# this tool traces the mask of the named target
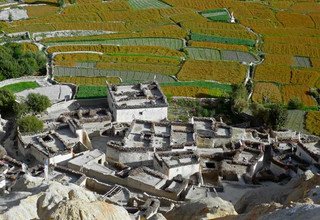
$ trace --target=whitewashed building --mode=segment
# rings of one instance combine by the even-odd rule
[[[145,120],[156,121],[160,121],[167,118],[167,113],[168,105],[167,100],[165,96],[161,90],[159,84],[155,82],[145,84],[128,85],[114,86],[107,86],[107,94],[109,107],[115,121],[120,123],[131,122],[136,119]]]
[[[154,168],[164,174],[170,179],[174,178],[175,176],[180,175],[184,178],[188,178],[192,175],[196,173],[200,172],[200,159],[198,155],[191,151],[186,151],[182,152],[163,152],[155,153],[153,162]]]

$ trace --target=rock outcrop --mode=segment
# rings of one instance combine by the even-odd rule
[[[219,197],[215,197],[213,198],[204,198],[196,201],[192,201],[188,203],[181,205],[181,206],[164,215],[168,220],[172,219],[173,220],[185,220],[190,219],[194,220],[199,219],[212,219],[226,216],[231,215],[237,215],[237,213],[234,208],[232,204],[230,202],[223,200]]]
[[[299,177],[294,178],[288,183],[284,185],[276,185],[255,189],[247,193],[235,204],[235,208],[238,213],[245,213],[251,210],[256,206],[263,204],[275,202],[280,204],[287,205],[293,202],[306,202],[310,200],[314,203],[319,204],[320,200],[320,195],[318,195],[320,182],[320,175],[314,175],[310,172],[306,172],[305,174]]]
[[[62,185],[59,183],[53,182],[46,191],[39,199],[37,203],[38,215],[40,219],[89,219],[87,220],[99,219],[103,220],[124,219],[122,220],[130,219],[128,212],[124,208],[115,205],[109,204],[103,201],[97,201],[97,196],[93,193],[84,189],[84,188],[71,184],[67,186]]]
[[[41,178],[36,178],[26,175],[18,181],[14,189],[15,191],[8,195],[7,198],[0,198],[0,208],[3,207],[4,212],[0,215],[0,219],[9,220],[43,219],[67,219],[78,220],[86,219],[91,220],[95,219],[108,220],[117,220],[115,219],[127,220],[131,219],[127,211],[122,207],[107,203],[103,201],[99,201],[99,197],[94,193],[74,184],[64,185],[57,182],[51,182],[47,183]],[[4,200],[6,206],[1,206],[1,200]],[[18,191],[23,190],[29,192]]]
[[[81,220],[120,220],[118,219],[125,220],[129,220],[131,219],[127,211],[122,207],[107,203],[103,201],[94,201],[90,202],[79,199],[71,199],[73,200],[63,201],[60,202],[48,212],[42,214],[40,219],[48,219]]]

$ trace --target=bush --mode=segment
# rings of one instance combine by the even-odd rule
[[[303,109],[304,106],[302,102],[299,98],[296,97],[291,99],[290,100],[288,103],[288,109],[294,110],[295,109]]]
[[[14,114],[16,111],[16,107],[18,103],[15,102],[15,98],[16,98],[13,92],[9,91],[10,90],[1,89],[0,92],[0,111],[2,115],[2,116],[6,117],[14,115]]]
[[[21,132],[42,132],[44,127],[43,122],[36,117],[34,116],[26,116],[18,120],[18,125]]]
[[[276,130],[281,129],[284,125],[286,121],[288,114],[288,113],[287,109],[282,106],[277,104],[273,104],[269,106],[266,107],[260,104],[255,103],[251,105],[251,109],[254,117],[257,122],[264,125]]]
[[[233,90],[232,94],[231,98],[232,96],[233,109],[236,113],[240,113],[249,107],[249,104],[247,99],[248,97],[248,92],[246,88],[243,84],[239,84],[241,85],[237,85],[233,86]]]
[[[27,97],[26,103],[30,110],[36,113],[40,113],[45,111],[47,108],[51,106],[51,103],[48,97],[44,95],[42,95],[35,93],[30,93]]]
[[[269,124],[273,129],[277,130],[283,127],[285,123],[288,116],[288,112],[287,109],[282,106],[275,104],[274,104],[270,106],[269,111]]]

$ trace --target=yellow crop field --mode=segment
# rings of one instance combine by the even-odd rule
[[[286,84],[290,83],[291,75],[290,71],[291,71],[290,67],[288,66],[267,65],[266,65],[261,65],[257,66],[254,78],[255,81],[268,82],[274,82]]]
[[[311,87],[316,87],[316,83],[320,80],[320,72],[307,69],[302,69],[300,70],[294,70],[293,69],[290,83],[294,84],[305,85]]]
[[[276,14],[277,19],[282,23],[284,27],[301,27],[314,28],[315,26],[314,22],[313,21],[310,16],[302,14],[294,13],[290,13],[281,11]]]
[[[253,101],[260,103],[268,102],[277,103],[282,103],[282,97],[281,92],[278,86],[272,83],[256,83],[254,86],[254,90],[252,98]]]
[[[320,135],[320,112],[318,111],[311,111],[307,113],[306,118],[305,126],[308,131],[316,135]]]
[[[172,65],[176,66],[180,64],[180,60],[175,58],[156,56],[142,56],[144,55],[139,56],[119,55],[101,55],[97,54],[81,53],[77,53],[75,54],[60,54],[56,55],[54,60],[57,65],[62,65],[58,63],[61,61],[71,62],[69,61],[76,62],[85,62],[87,61],[94,62],[119,63],[136,63],[151,64],[168,65]]]
[[[164,25],[164,26],[153,28],[148,29],[138,33],[124,33],[108,34],[104,35],[88,36],[65,37],[47,38],[43,39],[42,42],[46,42],[65,41],[75,41],[88,40],[86,41],[93,40],[91,41],[97,40],[110,39],[125,38],[129,38],[150,37],[159,37],[180,38],[185,38],[187,35],[187,31],[184,30],[177,26],[169,25]]]
[[[204,61],[188,60],[183,66],[181,70],[178,74],[178,79],[183,81],[206,80],[211,80],[223,82],[228,83],[232,83],[237,84],[243,82],[246,74],[247,68],[244,66],[236,62],[218,61]]]
[[[272,65],[276,64],[279,65],[292,66],[294,63],[294,59],[293,55],[281,54],[266,54],[265,59],[262,65]]]
[[[315,87],[317,82],[318,81],[320,77],[320,73],[319,71],[315,71],[311,69],[300,69],[291,70],[289,66],[281,65],[283,66],[277,65],[261,65],[257,67],[254,79],[255,81],[274,82],[280,83],[283,84],[288,84],[303,85],[311,87]]]
[[[295,97],[299,98],[303,103],[306,106],[316,106],[317,104],[316,100],[315,100],[309,95],[308,94],[309,88],[308,86],[300,85],[286,85],[282,87],[282,95],[284,103],[288,103],[290,100],[291,99]]]
[[[58,10],[58,7],[50,5],[44,5],[40,6],[32,6],[24,7],[27,9],[27,13],[29,17],[30,18],[35,18],[42,17],[50,15],[54,15]]]
[[[58,66],[60,61],[68,62],[72,61],[72,62],[76,61],[80,62],[91,61],[99,61],[102,59],[102,55],[96,54],[82,53],[79,53],[75,54],[59,54],[55,56],[54,61]]]
[[[47,52],[49,53],[58,52],[79,51],[93,51],[105,53],[110,54],[130,54],[153,55],[171,57],[183,57],[186,55],[183,53],[178,51],[163,47],[153,46],[125,46],[103,45],[66,45],[64,46],[53,46],[48,48]]]
[[[180,67],[179,66],[161,65],[153,64],[131,63],[113,63],[99,62],[96,64],[96,68],[101,69],[118,70],[131,71],[135,71],[151,73],[157,73],[159,74],[172,76],[177,74],[180,69]]]
[[[267,53],[276,54],[287,54],[298,55],[303,56],[320,58],[320,47],[309,46],[301,44],[292,44],[272,43],[268,43],[270,44],[266,44],[263,46],[263,50]]]
[[[263,62],[257,64],[252,73],[254,86],[252,100],[258,102],[263,102],[267,99],[272,102],[286,103],[294,96],[300,97],[307,106],[315,105],[315,101],[305,92],[311,88],[320,87],[320,4],[315,0],[275,0],[253,1],[215,0],[155,0],[151,1],[143,0],[114,0],[110,1],[100,0],[65,0],[64,7],[59,7],[57,0],[27,0],[21,7],[26,9],[30,18],[9,22],[0,22],[0,28],[5,34],[2,42],[26,40],[33,41],[26,36],[9,36],[10,33],[30,31],[31,38],[38,36],[32,33],[71,30],[67,33],[43,34],[40,40],[46,47],[48,53],[77,51],[77,54],[59,54],[54,59],[54,64],[60,66],[85,68],[87,62],[87,68],[126,71],[136,71],[174,76],[180,81],[192,81],[199,80],[235,84],[243,83],[249,68],[237,61],[215,61],[216,57],[208,56],[208,50],[196,49],[205,53],[206,61],[192,60],[188,53],[189,47],[218,49],[226,58],[234,60],[240,60],[248,58],[242,53],[221,52],[225,50],[231,50],[248,52],[258,57],[264,57]],[[200,93],[207,94],[207,90],[189,84],[176,90],[172,85],[166,86],[166,90],[177,95],[198,97]],[[81,83],[99,83],[97,79],[87,77],[59,79],[66,81]],[[37,46],[31,43],[23,43],[23,51],[38,51]],[[229,22],[229,16],[227,12],[234,15],[236,23]],[[63,71],[69,68],[56,68],[57,71]],[[172,79],[164,76],[160,80]],[[103,54],[85,53],[89,51]],[[309,66],[307,57],[310,61],[312,66]],[[144,74],[148,77],[153,74]],[[64,71],[62,75],[68,74]]]
[[[314,1],[308,1],[304,2],[300,1],[302,2],[297,2],[293,4],[290,8],[290,10],[291,10],[298,13],[305,14],[303,13],[315,12],[319,12],[320,10],[320,5]]]
[[[212,97],[212,96],[216,97],[216,95],[213,90],[211,90],[207,88],[196,87],[190,86],[161,86],[162,91],[167,95],[169,96],[173,96],[188,97],[201,98]]]
[[[37,52],[39,51],[39,49],[35,44],[31,43],[22,43],[21,46],[22,44],[23,51],[28,52],[26,51]]]
[[[311,61],[312,66],[316,68],[320,68],[320,58],[312,58],[310,59]]]
[[[320,29],[320,17],[319,12],[313,12],[315,13],[310,13],[309,15],[312,19],[315,24],[315,27],[318,29]]]

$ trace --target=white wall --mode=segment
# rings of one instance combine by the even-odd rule
[[[30,154],[34,156],[38,162],[42,163],[46,162],[45,161],[48,157],[41,152],[39,150],[32,146],[30,149]]]
[[[4,178],[1,182],[0,180],[0,189],[4,188],[6,185],[6,180]]]
[[[22,155],[26,157],[29,152],[29,150],[24,148],[24,144],[18,139],[18,141],[17,142],[19,151]]]
[[[70,159],[73,158],[73,155],[70,151],[70,153],[58,155],[51,158],[49,158],[49,164],[57,164]],[[31,147],[31,149],[30,154],[34,156],[38,162],[39,161],[40,163],[44,163],[47,158],[48,160],[48,157],[34,147]]]
[[[179,174],[183,176],[181,177],[188,178],[192,175],[200,171],[200,164],[189,164],[191,165],[180,166],[172,168],[169,168],[169,171],[168,178],[171,179]]]
[[[149,165],[152,164],[153,156],[153,152],[132,152],[118,151],[118,150],[108,146],[106,148],[106,158],[125,164],[129,164],[133,166]]]
[[[148,108],[130,109],[126,109],[116,110],[114,115],[115,121],[120,122],[131,122],[135,119],[145,120],[158,121],[162,120],[167,118],[167,107],[161,107],[159,108]]]
[[[200,172],[200,163],[196,164],[192,164],[181,166],[170,168],[164,165],[162,167],[154,157],[153,163],[154,169],[164,174],[169,178],[167,179],[171,179],[176,176],[180,174],[181,176],[185,178],[189,178],[192,175],[198,172]]]
[[[264,155],[262,155],[256,162],[254,166],[252,168],[250,175],[252,175],[256,173],[258,171],[263,167],[263,163]]]
[[[49,164],[56,164],[69,160],[73,158],[73,154],[71,153],[67,153],[69,154],[58,155],[49,159]]]

